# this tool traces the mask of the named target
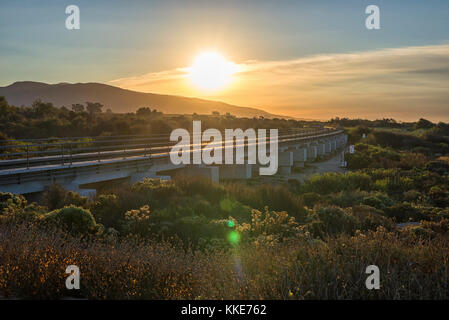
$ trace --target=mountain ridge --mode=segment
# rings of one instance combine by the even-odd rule
[[[136,111],[139,107],[149,107],[163,112],[169,114],[190,114],[194,113],[203,114],[211,114],[214,110],[224,114],[228,112],[239,117],[247,117],[262,116],[268,118],[283,118],[292,119],[292,117],[272,114],[258,108],[238,106],[219,101],[209,100],[198,98],[173,95],[140,92],[121,88],[106,84],[94,82],[82,83],[69,83],[63,82],[55,84],[50,84],[42,82],[30,81],[18,81],[6,86],[0,88],[0,96],[4,96],[9,103],[18,106],[24,105],[29,107],[35,100],[39,99],[45,102],[49,102],[58,107],[66,106],[68,109],[74,103],[98,102],[104,105],[104,109],[110,109],[114,112],[121,113],[132,112]]]

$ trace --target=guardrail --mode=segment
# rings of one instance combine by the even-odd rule
[[[146,136],[140,135],[127,136],[97,137],[58,138],[51,140],[49,139],[13,141],[16,144],[12,144],[0,146],[0,167],[0,171],[10,169],[15,169],[19,168],[28,169],[38,166],[55,164],[72,166],[75,163],[87,161],[95,161],[100,162],[103,160],[120,158],[125,159],[132,156],[142,156],[150,159],[156,155],[167,155],[171,147],[179,142],[169,142],[169,134],[155,135]],[[315,137],[319,135],[326,135],[340,132],[339,130],[328,128],[299,128],[297,129],[280,130],[279,137],[279,142],[285,142],[294,140],[303,137]],[[246,145],[252,141],[245,140],[243,145]],[[257,137],[255,143],[260,143]],[[271,141],[268,136],[266,142]],[[234,145],[239,142],[234,140]],[[46,141],[53,141],[51,144]],[[72,141],[76,139],[81,141]],[[210,143],[206,142],[203,145]]]

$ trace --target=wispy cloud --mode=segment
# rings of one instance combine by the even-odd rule
[[[236,80],[233,86],[222,92],[207,96],[193,89],[187,79],[188,67],[113,80],[111,84],[130,89],[141,91],[204,97],[222,100],[239,105],[261,107],[270,112],[287,114],[301,117],[326,118],[337,116],[356,116],[373,118],[380,117],[393,117],[408,120],[424,117],[436,120],[449,120],[449,44],[429,46],[409,47],[350,53],[321,55],[283,61],[247,61],[240,64],[242,71],[235,75]]]

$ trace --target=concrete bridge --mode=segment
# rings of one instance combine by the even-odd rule
[[[21,194],[40,193],[54,183],[59,183],[67,189],[84,195],[95,193],[97,188],[104,184],[113,184],[122,181],[136,182],[146,177],[158,177],[167,179],[177,174],[204,176],[216,181],[232,179],[249,179],[258,175],[260,164],[255,164],[207,165],[175,165],[170,161],[169,152],[174,143],[170,142],[167,135],[154,135],[150,136],[131,136],[101,137],[85,139],[61,139],[40,141],[28,140],[19,145],[8,145],[0,147],[0,184],[0,191]],[[280,130],[278,141],[278,174],[289,175],[293,167],[303,167],[305,163],[342,149],[347,144],[347,137],[342,129],[328,128],[302,128],[293,130]],[[244,144],[246,153],[249,140],[235,141],[234,146]],[[267,142],[254,141],[258,144]]]

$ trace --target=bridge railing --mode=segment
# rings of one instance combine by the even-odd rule
[[[150,158],[156,154],[168,153],[170,148],[179,142],[173,142],[169,140],[169,134],[157,134],[153,135],[137,135],[101,137],[85,137],[46,139],[34,139],[15,141],[5,141],[10,144],[0,146],[0,170],[19,168],[28,168],[36,166],[55,164],[63,165],[71,165],[76,162],[91,161],[98,161],[115,158],[125,158],[133,156],[142,156]],[[329,133],[336,130],[329,128],[296,128],[294,129],[280,130],[279,139],[297,138]],[[259,143],[258,137],[255,141],[243,141],[244,146],[252,142]],[[242,141],[233,141],[235,145]],[[267,137],[267,143],[271,140]],[[206,142],[203,145],[210,143]]]

